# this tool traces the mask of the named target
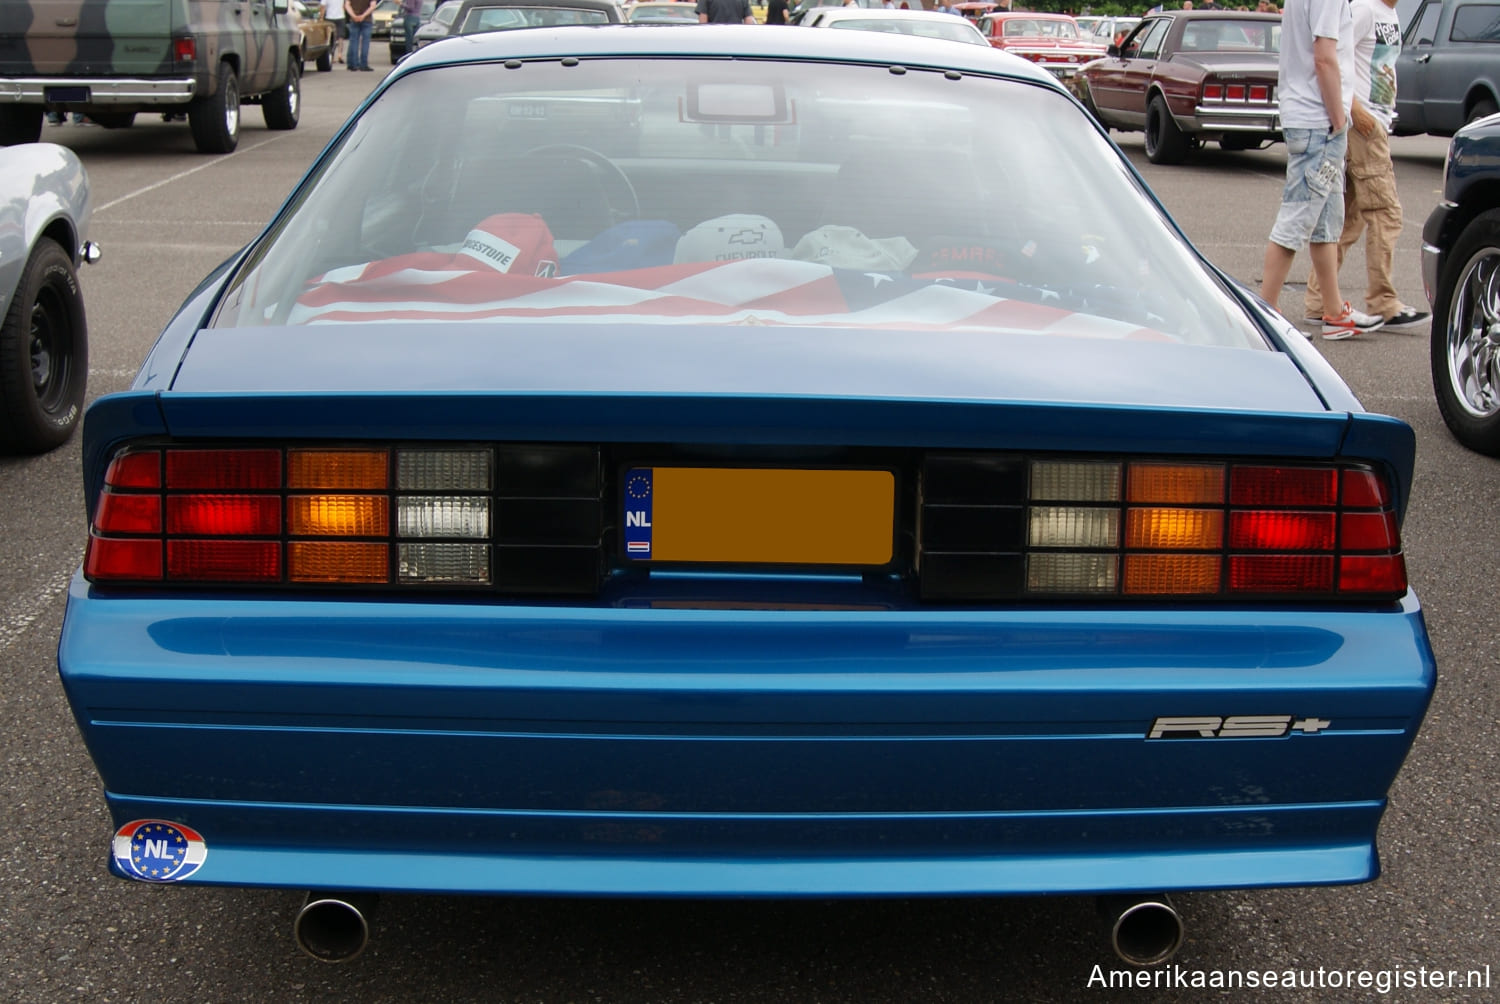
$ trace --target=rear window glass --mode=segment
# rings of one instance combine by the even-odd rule
[[[684,324],[1012,331],[1265,347],[1256,327],[1150,202],[1123,159],[1072,101],[1049,86],[908,68],[759,60],[598,59],[565,66],[556,60],[430,68],[403,76],[378,96],[237,276],[214,322],[217,326],[433,321],[492,323]]]

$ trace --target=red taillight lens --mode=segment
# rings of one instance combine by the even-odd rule
[[[281,576],[281,545],[274,541],[207,540],[173,540],[167,541],[167,577],[171,579],[232,582],[236,581],[265,582],[279,581]]]
[[[1231,84],[1226,86],[1226,99],[1232,101],[1241,101],[1245,100],[1246,94],[1246,86],[1242,84]]]
[[[1222,84],[1214,83],[1205,83],[1203,86],[1203,97],[1205,100],[1218,101],[1223,99],[1224,93],[1224,89]]]
[[[173,535],[238,536],[271,536],[279,534],[281,527],[281,499],[275,495],[189,494],[167,496],[167,533]]]
[[[204,450],[174,449],[166,451],[166,486],[168,490],[230,490],[279,489],[282,484],[281,452],[277,450]]]
[[[1259,103],[1265,103],[1269,102],[1270,96],[1270,89],[1268,85],[1251,85],[1249,88],[1249,101]]]
[[[193,62],[196,58],[196,43],[194,38],[188,37],[180,37],[173,40],[173,55],[175,60],[179,62]]]

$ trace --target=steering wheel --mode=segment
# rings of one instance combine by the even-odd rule
[[[639,199],[632,183],[623,170],[605,155],[581,144],[559,143],[535,147],[523,152],[522,157],[541,156],[570,156],[589,165],[599,177],[601,187],[608,205],[611,226],[629,220],[638,218],[640,214]]]

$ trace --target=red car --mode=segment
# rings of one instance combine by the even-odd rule
[[[1071,78],[1082,65],[1105,55],[1105,48],[1092,42],[1071,16],[1036,12],[995,12],[984,15],[979,22],[979,28],[993,46],[1015,54],[1034,62],[1063,80]]]
[[[1277,94],[1280,29],[1280,15],[1218,11],[1170,11],[1148,17],[1118,46],[1110,45],[1107,56],[1083,68],[1072,83],[1075,93],[1103,126],[1124,131],[1144,130],[1146,155],[1154,163],[1179,163],[1202,142],[1217,141],[1223,150],[1251,150],[1281,139]]]

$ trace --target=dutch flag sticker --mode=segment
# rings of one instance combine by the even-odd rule
[[[159,820],[139,820],[124,824],[113,837],[112,851],[115,862],[125,876],[150,882],[169,882],[182,880],[196,872],[206,860],[207,848],[201,835],[185,825]]]

